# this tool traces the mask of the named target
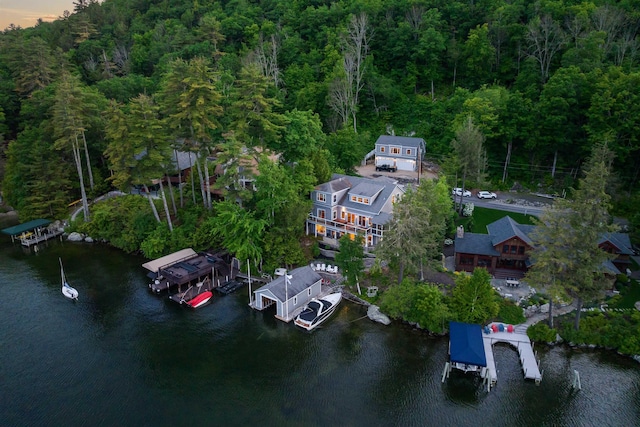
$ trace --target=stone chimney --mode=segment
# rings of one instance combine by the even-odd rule
[[[461,225],[460,224],[457,228],[457,234],[456,232],[457,238],[463,238],[464,236],[464,227]]]

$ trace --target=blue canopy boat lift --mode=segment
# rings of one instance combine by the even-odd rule
[[[531,343],[526,333],[527,326],[523,324],[515,326],[498,323],[493,323],[484,327],[484,331],[479,325],[454,322],[450,322],[450,342],[449,349],[450,359],[445,365],[442,378],[443,383],[453,368],[468,372],[477,372],[483,378],[483,382],[487,384],[487,392],[497,383],[497,372],[493,352],[493,344],[500,342],[508,343],[518,351],[525,379],[533,379],[537,385],[541,382],[543,374],[540,370],[539,361]]]

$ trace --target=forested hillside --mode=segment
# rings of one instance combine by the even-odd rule
[[[26,217],[58,213],[81,195],[83,185],[91,195],[131,184],[143,184],[162,175],[166,153],[181,144],[193,151],[217,152],[221,163],[239,159],[249,147],[281,152],[285,161],[307,167],[306,173],[293,178],[301,191],[334,171],[350,171],[373,146],[378,135],[390,132],[421,137],[427,142],[427,157],[447,165],[456,128],[470,116],[486,138],[489,176],[496,186],[515,182],[559,192],[571,186],[594,143],[606,141],[613,150],[618,200],[636,192],[640,165],[640,57],[638,37],[640,2],[633,0],[614,1],[442,0],[357,0],[353,1],[281,0],[259,1],[77,0],[74,11],[53,22],[26,29],[8,28],[0,36],[0,131],[6,164],[2,187],[5,198]],[[129,164],[127,158],[149,151],[148,161]],[[208,174],[214,166],[204,163],[201,174]],[[207,194],[194,190],[210,208]],[[272,214],[279,206],[259,206]],[[272,181],[283,183],[274,171]],[[302,175],[314,178],[300,184]]]

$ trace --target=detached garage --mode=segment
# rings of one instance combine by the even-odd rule
[[[377,140],[375,146],[375,165],[380,166],[385,165],[394,166],[400,171],[416,171],[425,151],[425,141],[421,138],[406,137],[390,135],[382,135]]]

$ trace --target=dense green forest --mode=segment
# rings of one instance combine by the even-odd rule
[[[196,224],[201,212],[180,213],[177,204],[248,222],[255,228],[219,229],[215,237],[230,242],[243,234],[263,237],[260,245],[242,249],[274,254],[286,246],[284,229],[300,230],[304,221],[308,190],[335,171],[351,172],[382,134],[414,135],[427,141],[427,157],[455,172],[451,143],[459,126],[470,117],[482,133],[487,154],[487,175],[495,187],[508,188],[516,181],[530,188],[559,193],[573,186],[594,143],[607,142],[614,153],[615,186],[610,190],[621,213],[637,211],[637,186],[640,170],[640,54],[639,49],[640,1],[605,1],[443,0],[261,1],[77,0],[74,11],[51,23],[41,22],[31,29],[7,28],[0,36],[0,128],[3,162],[2,192],[6,201],[19,210],[22,219],[62,214],[70,202],[132,185],[146,185],[169,173],[167,158],[175,148],[213,155],[214,161],[199,163],[191,179],[203,184],[185,187],[184,193],[154,210],[156,219],[167,218],[166,229],[154,230],[156,244],[172,233],[171,217],[182,224]],[[245,211],[226,203],[215,207],[206,188],[217,163],[226,167],[227,175],[216,184],[227,197],[242,200]],[[258,159],[260,173],[254,194],[234,185],[247,159]],[[268,151],[282,153],[281,162],[272,162],[265,156]],[[141,235],[148,235],[153,226],[136,223]]]

